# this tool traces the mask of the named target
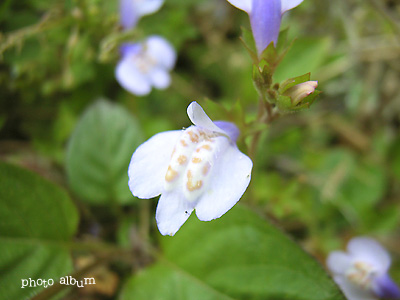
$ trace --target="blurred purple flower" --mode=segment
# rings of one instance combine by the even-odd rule
[[[115,76],[120,85],[133,94],[140,96],[147,95],[153,86],[159,89],[166,89],[170,84],[170,77],[169,72],[174,66],[176,59],[176,53],[172,46],[164,38],[157,36],[150,36],[144,42],[140,43],[125,44],[121,46],[122,57],[116,67]]]
[[[304,0],[226,0],[234,6],[248,13],[250,18],[250,22],[258,53],[260,55],[267,46],[272,42],[276,45],[279,33],[282,15],[287,11],[299,5]]]
[[[188,218],[194,209],[198,218],[203,221],[209,221],[222,216],[237,203],[245,191],[250,181],[252,165],[252,161],[237,148],[236,140],[240,132],[233,123],[219,121],[213,122],[196,102],[192,102],[187,109],[188,116],[194,125],[184,130],[169,131],[157,134],[136,149],[132,157],[128,170],[130,190],[134,196],[146,199],[155,197],[161,194],[156,211],[156,221],[162,235],[174,235]]]
[[[154,13],[160,9],[164,2],[164,0],[120,0],[120,22],[122,26],[125,30],[134,28],[138,21],[142,16],[147,15]]]
[[[379,298],[400,299],[400,290],[390,277],[388,272],[391,262],[388,252],[377,242],[371,238],[359,237],[351,240],[347,246],[347,253],[342,251],[335,251],[330,254],[327,260],[327,265],[333,274],[335,280],[349,300],[376,300],[378,296]]]

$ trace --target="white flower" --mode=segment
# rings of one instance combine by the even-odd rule
[[[136,26],[137,22],[142,16],[147,15],[154,13],[160,9],[164,2],[164,0],[120,0],[120,23],[124,29],[130,29]]]
[[[334,279],[349,300],[375,300],[379,297],[394,299],[400,299],[400,289],[393,281],[388,274],[391,261],[389,254],[378,242],[370,238],[358,237],[351,240],[347,246],[347,253],[342,251],[335,251],[330,254],[327,260],[327,266],[334,275]]]
[[[252,161],[237,149],[236,142],[240,130],[232,123],[220,121],[213,122],[196,102],[192,102],[187,109],[188,116],[194,125],[184,130],[169,131],[157,134],[136,149],[132,157],[128,172],[130,189],[134,196],[146,199],[155,197],[161,194],[156,211],[156,221],[161,234],[174,235],[195,209],[197,217],[203,221],[209,221],[221,216],[234,206],[244,193],[250,181],[252,165]]]
[[[164,38],[157,36],[150,36],[144,43],[124,44],[121,48],[122,57],[116,68],[116,78],[120,85],[133,94],[140,96],[147,95],[153,86],[159,89],[166,89],[170,84],[170,77],[169,72],[174,66],[176,59],[176,53],[172,46]]]

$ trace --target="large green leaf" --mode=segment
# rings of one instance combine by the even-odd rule
[[[78,124],[72,136],[68,146],[66,165],[69,182],[75,193],[88,202],[94,204],[108,204],[112,202],[126,203],[134,199],[128,188],[128,178],[127,171],[130,159],[135,149],[142,141],[142,134],[135,119],[123,107],[104,101],[98,101],[85,112]]]
[[[66,275],[72,271],[72,263],[69,252],[65,245],[74,234],[77,228],[78,220],[78,212],[65,191],[53,184],[30,172],[8,164],[0,163],[0,283],[0,294],[2,299],[28,299],[44,287],[29,287],[21,288],[23,279],[53,279],[55,283],[58,278]]]
[[[299,76],[311,72],[311,76],[313,79],[313,72],[317,71],[320,66],[322,65],[328,54],[332,42],[330,38],[312,38],[309,37],[296,40],[291,48],[283,60],[278,67],[274,75],[274,79],[278,82],[293,77]]]
[[[246,209],[237,206],[221,218],[210,222],[200,222],[193,215],[174,237],[161,238],[164,255],[158,263],[129,280],[122,291],[121,299],[167,299],[185,300],[204,299],[267,299],[314,300],[343,300],[344,298],[336,286],[316,261],[302,250],[299,246],[265,220]]]

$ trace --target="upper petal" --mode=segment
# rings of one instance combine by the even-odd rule
[[[333,273],[340,274],[345,274],[345,273],[351,266],[351,259],[348,254],[342,251],[334,251],[329,254],[329,255],[326,262],[328,267]]]
[[[199,104],[195,101],[194,101],[188,106],[187,111],[187,113],[192,123],[200,127],[211,131],[220,133],[227,136],[229,135],[223,130],[214,124],[213,122],[207,115]]]
[[[172,153],[176,143],[182,133],[179,129],[178,131],[169,131],[161,133],[155,135],[136,149],[132,156],[128,171],[129,179],[129,187],[133,195],[137,197],[146,199],[154,197],[162,193],[164,189],[165,176]]]
[[[349,242],[347,247],[348,251],[351,255],[354,260],[359,260],[370,263],[375,267],[376,271],[381,274],[387,272],[391,263],[390,257],[388,253],[379,243],[374,240],[370,238],[362,237],[357,237],[359,238],[354,238]]]
[[[226,133],[227,133],[233,143],[236,143],[236,141],[240,134],[240,132],[236,125],[234,123],[223,121],[215,121],[214,124],[224,131]]]
[[[261,54],[268,45],[272,42],[276,45],[279,33],[280,26],[281,20],[281,4],[280,0],[253,0],[253,6],[252,11],[250,15],[250,21],[253,34],[258,54]]]
[[[137,23],[139,17],[135,8],[135,4],[133,0],[121,0],[120,3],[120,22],[123,28],[125,29],[129,29],[134,28]]]
[[[168,41],[163,38],[159,36],[153,35],[146,40],[147,54],[154,59],[157,63],[157,65],[167,69],[172,69],[175,64],[176,58],[176,53],[173,47]]]
[[[115,74],[116,78],[120,85],[128,91],[135,95],[142,96],[150,93],[151,89],[151,83],[148,77],[141,73],[134,63],[129,55],[126,55],[119,61],[116,67]]]
[[[286,11],[291,9],[297,6],[304,1],[302,0],[281,0],[281,12],[282,14],[286,12]]]
[[[240,9],[248,13],[250,13],[252,10],[252,0],[227,0],[228,2],[239,9]]]
[[[250,181],[252,166],[252,162],[249,157],[240,152],[236,146],[230,144],[223,153],[219,153],[212,168],[212,172],[207,190],[203,193],[195,207],[198,218],[203,221],[209,221],[213,219],[218,218],[224,214],[237,203],[245,191]]]
[[[148,15],[154,13],[160,9],[164,2],[164,0],[131,0],[129,1],[135,2],[136,10],[137,10],[137,14],[140,16]]]
[[[169,235],[173,236],[179,229],[187,219],[190,215],[193,210],[193,204],[185,200],[184,196],[180,189],[176,189],[170,192],[164,192],[161,196],[158,203],[156,211],[156,219],[159,230],[162,235]]]

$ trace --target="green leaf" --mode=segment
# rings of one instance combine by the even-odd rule
[[[67,173],[70,185],[76,194],[89,203],[94,204],[108,204],[117,202],[122,204],[130,202],[134,199],[129,190],[128,185],[128,178],[127,171],[130,159],[133,153],[143,140],[141,131],[135,119],[122,107],[103,100],[97,102],[86,111],[79,122],[69,142],[66,163]]]
[[[70,255],[65,245],[75,233],[78,225],[78,214],[76,209],[65,191],[33,173],[5,163],[0,163],[0,277],[0,292],[2,299],[28,299],[44,287],[29,287],[21,288],[23,279],[53,279],[55,283],[59,277],[67,275],[73,269]]]
[[[121,299],[183,299],[187,300],[202,299],[268,299],[315,300],[345,300],[339,290],[317,262],[307,254],[295,243],[266,221],[247,209],[237,206],[221,218],[210,222],[199,222],[194,215],[173,238],[162,238],[162,246],[164,254],[160,262],[129,280],[122,291]]]

